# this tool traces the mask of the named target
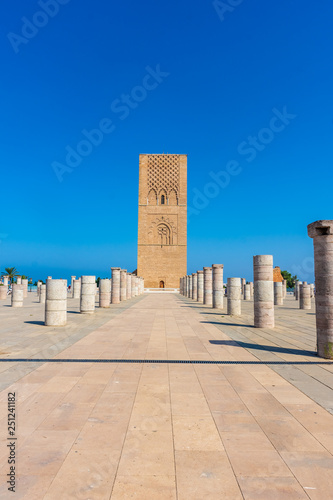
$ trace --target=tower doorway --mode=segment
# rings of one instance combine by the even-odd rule
[[[161,280],[159,284],[160,289],[161,288],[165,288],[165,284],[164,281]]]

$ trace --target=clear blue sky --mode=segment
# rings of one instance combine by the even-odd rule
[[[307,235],[306,225],[318,219],[332,218],[333,59],[332,4],[285,0],[277,2],[245,0],[223,13],[223,7],[210,1],[127,1],[117,2],[77,0],[45,1],[13,0],[1,6],[1,120],[0,124],[2,201],[0,235],[0,268],[16,266],[21,273],[43,280],[49,274],[56,278],[85,274],[109,277],[110,266],[120,266],[132,272],[136,267],[137,237],[138,164],[140,153],[188,153],[188,202],[190,213],[188,229],[188,273],[217,262],[225,265],[225,276],[242,276],[252,280],[252,256],[256,254],[274,254],[274,264],[298,274],[302,280],[313,281],[312,241]],[[67,146],[75,150],[86,133],[102,125],[106,132],[92,136],[95,143],[80,143],[82,155],[66,163]],[[211,176],[225,179],[231,164],[234,170],[227,181],[218,186]],[[285,118],[272,120],[281,113]]]

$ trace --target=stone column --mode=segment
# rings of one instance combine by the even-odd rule
[[[253,257],[254,269],[254,326],[260,328],[274,328],[274,299],[273,276],[273,255],[258,255]]]
[[[310,284],[310,290],[311,298],[314,298],[315,297],[314,290],[314,284]]]
[[[311,308],[311,290],[310,285],[307,284],[307,282],[303,282],[299,290],[299,308],[302,309],[310,310]]]
[[[46,279],[46,290],[45,313],[45,326],[65,326],[67,318],[67,280],[59,279]]]
[[[73,285],[73,298],[80,298],[81,294],[81,278],[74,280]]]
[[[4,276],[3,279],[3,284],[8,287],[9,276],[8,278],[8,276]]]
[[[245,289],[246,281],[246,280],[247,279],[243,278],[241,280],[241,292],[244,298]]]
[[[282,282],[274,282],[274,305],[279,305],[279,306],[283,305],[283,286]]]
[[[205,305],[209,305],[212,306],[212,268],[210,267],[205,267],[203,268],[204,276],[204,291],[203,302]]]
[[[131,297],[131,275],[129,272],[126,276],[126,299],[130,299]]]
[[[101,279],[99,282],[99,307],[102,308],[109,308],[110,306],[111,294],[111,283],[109,279]]]
[[[93,314],[95,310],[96,280],[96,276],[81,276],[81,285],[80,308],[80,312],[86,314]]]
[[[212,267],[212,307],[214,308],[223,309],[223,267],[225,267],[221,264],[213,264]]]
[[[114,304],[119,304],[120,302],[120,268],[118,267],[113,267],[112,269],[111,267],[112,275],[112,282],[111,299],[111,303]]]
[[[189,298],[192,298],[192,275],[189,275]]]
[[[298,300],[299,300],[299,288],[302,283],[301,281],[296,281],[295,286],[295,299]]]
[[[333,220],[319,220],[307,226],[309,236],[313,238],[314,248],[315,278],[315,293],[316,315],[317,343],[317,351],[319,356],[329,359],[333,359]]]
[[[5,284],[1,285],[0,286],[0,300],[5,300],[7,297],[7,293],[8,289],[7,285],[3,285]]]
[[[22,277],[21,276],[17,276],[16,279],[16,284],[22,284]]]
[[[22,279],[22,283],[21,283],[23,286],[23,295],[25,299],[28,295],[28,281],[30,280],[26,279]]]
[[[131,277],[131,296],[132,298],[135,297],[135,275],[132,274]]]
[[[283,279],[282,283],[283,295],[283,299],[285,299],[287,295],[287,280]]]
[[[241,278],[227,278],[227,314],[234,316],[241,316]]]
[[[125,301],[126,299],[127,291],[127,270],[125,269],[121,269],[120,272],[120,301]]]
[[[250,284],[245,284],[244,291],[244,300],[246,301],[250,301],[251,299],[251,288]]]
[[[11,304],[12,307],[22,307],[23,305],[23,285],[21,284],[13,283],[12,285]]]
[[[39,302],[45,304],[46,296],[46,285],[42,284],[40,285]]]
[[[40,288],[42,284],[43,283],[39,280],[37,283],[37,296],[39,297],[40,292]]]
[[[202,270],[198,270],[197,273],[198,277],[197,278],[197,301],[199,302],[203,302],[204,286],[204,274]]]
[[[74,298],[74,283],[76,276],[71,276],[71,298]]]
[[[197,301],[197,273],[192,273],[192,299],[196,301]]]
[[[251,299],[253,298],[254,294],[254,287],[253,282],[248,283],[250,284],[250,295]]]
[[[138,296],[138,277],[136,276],[134,276],[134,290],[135,296]]]

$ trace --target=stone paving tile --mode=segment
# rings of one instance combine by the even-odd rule
[[[241,361],[236,365],[109,363],[38,363],[0,365],[3,390],[0,394],[0,427],[6,429],[5,404],[9,388],[18,394],[18,451],[20,459],[19,486],[16,498],[41,499],[75,498],[110,499],[136,498],[177,499],[262,499],[330,498],[333,479],[333,416],[317,402],[329,409],[333,402],[330,398],[332,370],[330,365],[301,368],[296,365],[248,365],[241,362],[265,359],[290,361],[318,359],[307,352],[315,349],[314,316],[299,311],[291,299],[277,311],[277,328],[271,331],[251,328],[251,304],[245,304],[242,318],[228,318],[223,309],[218,316],[211,309],[176,295],[151,294],[106,311],[97,309],[93,317],[70,313],[68,326],[58,329],[48,329],[38,323],[41,313],[40,305],[32,300],[12,319],[10,308],[0,307],[0,317],[7,319],[4,328],[0,327],[0,337],[6,357],[16,354],[21,356],[46,354],[59,359],[96,359],[217,360]],[[6,450],[3,446],[0,452],[0,498],[9,498],[2,479],[7,471]],[[24,323],[31,313],[34,323]],[[73,301],[71,310],[78,308]],[[14,332],[9,341],[8,331]]]

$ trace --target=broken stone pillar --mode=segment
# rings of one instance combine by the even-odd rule
[[[253,282],[250,282],[250,292],[251,296],[250,294],[251,299],[253,298],[254,294],[254,287]]]
[[[192,273],[192,299],[196,301],[197,301],[197,273]]]
[[[77,298],[76,299],[80,298],[81,294],[81,278],[74,280],[73,285],[73,298]]]
[[[134,298],[135,296],[135,275],[131,275],[131,297]]]
[[[74,298],[74,282],[76,278],[76,276],[71,276],[71,298]]]
[[[317,351],[319,356],[329,359],[333,359],[333,220],[320,220],[308,225],[308,235],[313,238],[314,248],[315,284],[316,322],[317,336]]]
[[[17,276],[16,279],[16,284],[22,284],[22,277],[21,276]]]
[[[7,297],[8,286],[3,284],[4,285],[0,285],[0,300],[5,300]]]
[[[114,304],[119,304],[120,302],[120,268],[118,267],[113,267],[112,269],[111,267],[112,275],[112,282],[111,299],[111,303]],[[134,280],[133,278],[132,287],[133,288],[134,288],[133,283],[134,285]],[[133,292],[132,295],[133,297]]]
[[[302,309],[310,310],[311,308],[311,290],[310,285],[306,283],[308,282],[303,282],[299,290],[299,308]]]
[[[249,301],[251,300],[251,288],[250,284],[245,284],[244,291],[244,300]]]
[[[22,307],[23,305],[23,285],[21,284],[13,283],[12,286],[11,302],[11,306],[16,308],[18,307]]]
[[[127,282],[127,270],[125,269],[121,269],[120,272],[120,301],[124,301],[126,300],[127,290],[126,292]]]
[[[282,282],[283,295],[283,299],[285,299],[287,295],[287,280],[284,279]]]
[[[283,305],[283,286],[282,282],[274,282],[274,305]]]
[[[224,292],[223,285],[223,264],[213,264],[212,267],[212,307],[214,308],[223,309],[223,296]]]
[[[4,276],[3,279],[3,284],[8,287],[9,276],[8,278],[8,276]]]
[[[23,291],[23,295],[25,299],[28,295],[28,279],[22,279]]]
[[[189,298],[192,298],[192,275],[189,275]]]
[[[188,274],[185,276],[186,282],[186,292],[185,297],[189,297],[190,295],[190,278]]]
[[[95,311],[95,306],[96,284],[96,276],[81,276],[81,285],[80,308],[80,312],[86,314],[93,314]]]
[[[296,281],[295,286],[295,300],[299,300],[299,288],[302,283],[301,281]]]
[[[45,326],[65,326],[67,318],[67,280],[61,279],[46,279],[46,290],[45,313]]]
[[[273,276],[273,255],[258,255],[253,257],[254,271],[254,326],[258,328],[274,328],[274,299]]]
[[[198,270],[197,273],[198,277],[197,278],[197,301],[199,302],[203,302],[204,286],[204,274],[202,270]]]
[[[111,283],[109,279],[101,279],[99,282],[99,307],[102,308],[108,308],[110,307],[111,295]]]
[[[314,288],[314,283],[313,285],[311,282],[310,287],[311,298],[314,298],[315,297]]]
[[[246,280],[247,279],[243,278],[241,280],[241,292],[244,298],[245,289],[246,281]]]
[[[205,267],[203,268],[204,278],[204,290],[203,303],[206,305],[212,306],[212,268],[210,267]]]
[[[130,299],[131,297],[131,274],[129,273],[127,273],[126,278],[126,299]]]
[[[40,285],[39,302],[45,304],[46,298],[46,285],[42,284]]]
[[[42,285],[42,281],[39,280],[37,283],[37,295],[39,298],[41,283]]]
[[[234,316],[241,316],[241,278],[227,278],[227,314]]]

